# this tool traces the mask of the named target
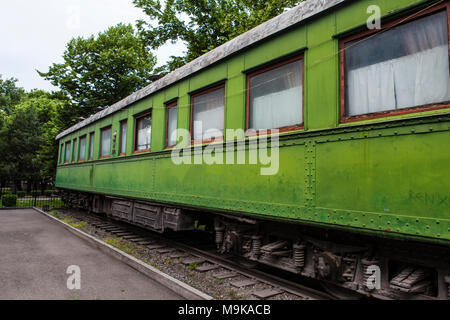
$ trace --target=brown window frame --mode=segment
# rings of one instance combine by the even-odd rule
[[[71,141],[67,141],[64,145],[65,145],[64,152],[64,164],[68,164],[70,163],[70,159],[66,159],[67,151],[67,146],[69,143],[70,147],[68,148],[71,148]],[[70,154],[69,152],[69,156],[70,158]]]
[[[385,118],[392,116],[402,115],[420,112],[449,108],[450,104],[447,102],[431,104],[389,111],[384,111],[352,116],[346,116],[346,95],[345,86],[346,82],[345,65],[345,44],[352,41],[366,38],[385,31],[393,27],[409,23],[413,21],[439,12],[440,11],[446,11],[447,15],[449,44],[449,62],[450,60],[450,3],[447,1],[446,3],[438,4],[425,10],[419,11],[414,14],[407,17],[404,16],[389,22],[382,24],[380,30],[368,30],[355,34],[349,36],[339,40],[339,46],[340,92],[340,118],[339,122],[342,124],[366,120]]]
[[[166,121],[165,140],[165,148],[168,149],[174,148],[177,145],[169,145],[168,142],[168,129],[169,119],[168,114],[169,116],[169,111],[171,108],[178,107],[178,100],[177,100],[170,103],[166,104]],[[178,112],[179,108],[177,111],[177,118],[178,116]],[[178,120],[177,123],[178,125]]]
[[[226,88],[226,83],[225,82],[213,87],[191,94],[190,99],[190,126],[191,144],[193,145],[200,144],[204,144],[216,142],[224,141],[225,136],[226,124],[226,100],[227,102],[226,95],[227,95]],[[194,131],[193,124],[193,116],[194,102],[196,97],[207,94],[214,91],[218,90],[224,88],[224,132],[222,138],[217,138],[206,140],[194,140],[193,129]]]
[[[138,154],[151,152],[152,137],[151,137],[150,144],[150,148],[148,149],[138,151],[137,148],[137,124],[138,120],[147,116],[150,115],[152,119],[152,135],[153,137],[153,121],[152,110],[136,115],[134,121],[134,135],[133,140],[134,138],[133,145],[133,154]]]
[[[122,150],[123,130],[122,130],[124,125],[126,124],[127,126],[127,134],[128,132],[128,119],[126,119],[121,121],[120,122],[120,129],[119,146],[119,156],[125,156],[126,154],[126,141],[125,144],[125,150]]]
[[[268,134],[272,134],[274,130],[278,130],[279,133],[293,131],[304,130],[305,126],[305,72],[304,55],[303,53],[292,58],[279,62],[257,70],[247,74],[246,81],[247,81],[246,86],[246,120],[245,126],[246,132],[249,130],[250,112],[250,79],[255,76],[279,68],[283,66],[294,62],[301,61],[302,75],[302,105],[301,109],[303,122],[300,124],[283,127],[275,129],[257,130],[252,133],[246,133],[246,137],[247,136],[257,136],[261,134],[261,130]]]
[[[111,157],[111,148],[108,156],[102,156],[102,135],[104,131],[111,129],[111,133],[110,142],[111,144],[112,134],[112,125],[108,125],[110,126],[105,127],[100,130],[100,138],[99,155],[99,159],[107,159]]]
[[[78,149],[78,154],[77,159],[79,163],[85,162],[86,160],[86,152],[85,153],[84,159],[81,160],[80,158],[81,142],[82,139],[85,139],[86,143],[85,144],[85,152],[86,150],[87,142],[87,135],[84,135],[79,138]]]
[[[88,161],[89,161],[93,160],[94,156],[94,150],[95,136],[95,132],[91,132],[89,135],[89,142],[88,157]],[[92,155],[91,152],[91,144],[92,146]]]

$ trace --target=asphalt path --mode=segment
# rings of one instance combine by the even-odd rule
[[[54,222],[32,209],[22,210],[0,210],[0,300],[128,300],[177,300],[182,298],[172,291],[118,260],[90,246],[84,241]]]

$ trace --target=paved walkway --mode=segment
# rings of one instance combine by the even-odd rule
[[[178,295],[123,263],[92,247],[68,231],[32,209],[24,210],[0,210],[0,299],[4,300],[33,299],[68,300],[75,299],[88,300],[99,299],[103,300],[118,299],[154,300],[181,299]],[[67,281],[70,275],[66,274],[67,268],[73,265],[79,266],[81,271],[81,290],[68,290]]]

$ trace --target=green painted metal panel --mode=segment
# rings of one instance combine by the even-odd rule
[[[162,91],[154,97],[154,105],[152,111],[152,151],[162,151],[165,147],[165,130],[166,126],[165,101],[165,96]]]
[[[397,216],[414,216],[430,218],[439,217],[448,217],[450,208],[450,171],[448,167],[449,154],[442,150],[450,150],[450,141],[448,132],[439,132],[431,134],[399,136],[392,136],[368,139],[352,140],[341,142],[324,143],[317,146],[316,155],[317,185],[317,203],[318,207],[369,212],[380,212]]]
[[[308,46],[307,37],[307,28],[299,28],[287,33],[283,34],[248,51],[243,54],[245,61],[245,69],[250,69],[267,62],[297,51]]]
[[[199,74],[193,76],[190,80],[190,91],[194,91],[199,90],[212,84],[222,80],[226,79],[228,75],[227,66],[227,62],[219,65],[212,67],[206,70]]]
[[[244,58],[240,56],[231,60],[228,65],[228,78],[226,90],[226,119],[225,117],[226,124],[226,128],[231,129],[241,129],[245,128],[246,107],[245,109],[246,101],[246,76],[241,72],[245,68],[244,63]]]
[[[308,129],[330,128],[336,126],[337,122],[338,98],[337,100],[339,79],[338,68],[338,58],[337,54],[338,49],[338,45],[337,41],[330,41],[331,37],[335,34],[335,23],[334,16],[331,16],[327,19],[323,19],[315,22],[308,26],[308,52],[305,66],[306,82],[305,103],[307,107],[306,118],[306,125]]]

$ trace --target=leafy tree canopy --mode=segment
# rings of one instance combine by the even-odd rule
[[[25,94],[25,90],[22,88],[16,86],[17,79],[12,78],[3,80],[0,74],[0,113],[7,114],[11,114],[14,106],[18,103]]]
[[[219,46],[237,36],[278,15],[282,13],[285,9],[293,7],[304,0],[167,0],[164,8],[160,0],[133,0],[134,4],[145,12],[152,22],[147,22],[143,20],[138,21],[138,29],[143,39],[151,48],[156,49],[169,41],[173,43],[179,40],[183,41],[187,47],[185,55],[172,56],[166,67],[166,71],[171,71]]]
[[[68,44],[63,55],[64,63],[60,64],[53,64],[46,73],[38,71],[41,76],[50,81],[54,85],[60,88],[62,93],[70,97],[74,104],[75,109],[65,110],[76,117],[87,117],[95,112],[97,108],[111,105],[150,83],[149,79],[156,63],[156,58],[142,42],[131,25],[120,24],[100,33],[96,37],[92,36],[86,39],[81,37],[72,39]]]
[[[14,110],[9,115],[3,114],[3,125],[0,129],[0,149],[2,153],[0,160],[0,180],[7,181],[12,181],[16,184],[22,180],[37,182],[47,181],[54,177],[57,161],[58,146],[55,137],[67,124],[67,119],[64,118],[71,105],[70,100],[59,93],[51,93],[41,90],[34,90],[23,95],[19,102],[14,105]]]

